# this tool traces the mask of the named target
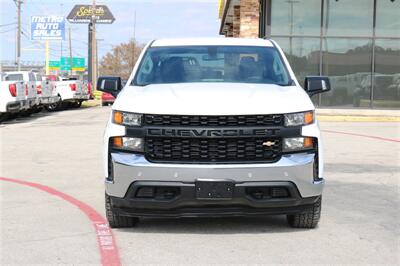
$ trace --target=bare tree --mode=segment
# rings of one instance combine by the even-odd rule
[[[123,79],[128,79],[138,58],[142,49],[143,49],[143,45],[139,45],[132,39],[127,43],[122,43],[116,46],[102,58],[99,67],[100,75],[112,75],[119,76]]]

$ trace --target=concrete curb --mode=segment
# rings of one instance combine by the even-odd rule
[[[318,115],[317,113],[317,117],[318,121],[323,122],[400,122],[400,117],[394,116],[361,116],[341,115]]]
[[[82,107],[86,108],[90,107],[94,107],[102,105],[101,104],[101,100],[88,100],[90,101],[85,101],[82,103]]]
[[[400,110],[393,110],[385,109],[381,110],[371,109],[333,109],[317,108],[316,111],[317,117],[319,121],[328,122],[400,122]]]
[[[333,109],[317,108],[316,110],[316,114],[318,115],[331,116],[345,116],[366,117],[400,117],[400,110],[392,109],[384,109],[380,110],[374,109]]]

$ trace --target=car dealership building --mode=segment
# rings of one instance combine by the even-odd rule
[[[305,75],[326,75],[330,77],[332,85],[332,91],[323,95],[315,96],[314,102],[321,106],[351,108],[355,107],[368,108],[400,108],[400,0],[226,0],[220,2],[220,15],[221,21],[220,34],[230,37],[266,37],[277,41],[284,51],[290,62],[299,81],[303,82]]]

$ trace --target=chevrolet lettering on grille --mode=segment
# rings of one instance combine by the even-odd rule
[[[146,136],[159,137],[181,137],[200,138],[204,138],[233,137],[271,137],[278,136],[280,132],[280,128],[258,128],[236,129],[190,129],[152,128],[148,128]]]

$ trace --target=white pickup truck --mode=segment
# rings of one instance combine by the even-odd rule
[[[0,122],[5,120],[9,115],[18,113],[26,111],[30,108],[28,103],[26,93],[27,95],[27,88],[23,81],[6,81],[6,75],[2,76],[0,83]]]
[[[57,93],[56,86],[55,82],[50,81],[43,78],[41,74],[37,73],[34,73],[35,78],[36,82],[36,88],[39,99],[40,105],[45,107],[46,106],[58,103],[61,100]],[[39,110],[42,108],[38,109]]]
[[[99,77],[96,89],[117,96],[104,134],[104,172],[106,188],[105,203],[107,218],[111,227],[125,227],[135,225],[139,217],[245,216],[249,215],[286,214],[289,225],[298,228],[315,228],[320,220],[322,193],[324,185],[323,164],[323,152],[320,131],[310,96],[331,90],[328,77],[316,76],[306,76],[303,88],[297,80],[281,48],[272,40],[232,38],[217,38],[213,39],[191,39],[157,40],[150,42],[144,49],[127,83],[123,88],[121,77]]]
[[[49,111],[56,111],[64,109],[68,107],[79,108],[83,101],[89,100],[90,96],[88,92],[87,88],[83,82],[79,80],[72,78],[71,79],[67,78],[62,78],[58,76],[53,75],[45,76],[46,80],[55,82],[56,92],[60,99],[60,101],[56,103],[49,105],[46,109]]]
[[[8,81],[20,81],[24,82],[25,90],[26,100],[28,107],[29,108],[21,113],[24,116],[28,116],[34,112],[39,108],[40,104],[40,97],[38,93],[36,83],[36,79],[34,73],[31,71],[13,71],[9,72],[6,72],[6,75],[5,80]]]

